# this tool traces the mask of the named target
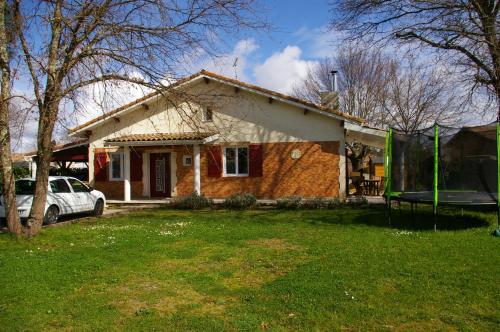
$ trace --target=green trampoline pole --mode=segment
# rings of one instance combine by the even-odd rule
[[[391,225],[391,208],[392,174],[392,129],[391,127],[386,135],[385,165],[385,173],[386,177],[385,188],[384,188],[386,199],[389,225]]]
[[[438,195],[438,178],[439,172],[438,167],[439,161],[439,127],[436,123],[434,130],[434,178],[433,189],[434,193],[433,202],[434,229],[436,232],[437,228],[437,217]]]
[[[496,128],[497,150],[497,229],[494,233],[495,236],[500,236],[500,118],[498,122],[497,120]]]

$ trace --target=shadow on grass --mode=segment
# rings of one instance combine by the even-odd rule
[[[354,209],[339,209],[337,214],[317,216],[309,216],[309,220],[313,223],[317,222],[322,223],[341,225],[364,225],[374,227],[399,229],[421,231],[434,230],[434,218],[431,209],[426,207],[420,208],[412,215],[410,208],[405,206],[400,209],[398,208],[392,210],[391,225],[385,207],[379,206],[369,206]],[[437,230],[462,230],[485,227],[490,225],[487,218],[484,214],[477,212],[492,212],[481,209],[471,209],[463,210],[459,208],[442,208],[438,214],[437,225]]]
[[[436,221],[436,226],[438,230],[462,230],[485,227],[489,227],[489,222],[484,217],[468,214],[461,215],[460,212],[456,214],[449,214],[448,212],[445,214],[438,214]],[[434,217],[432,213],[427,212],[417,212],[413,215],[408,211],[393,211],[392,216],[391,225],[393,228],[414,230],[434,230]]]

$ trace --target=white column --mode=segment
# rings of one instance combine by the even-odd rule
[[[131,184],[130,177],[131,179],[130,170],[130,150],[129,146],[125,146],[124,149],[124,164],[123,162],[124,170],[124,201],[130,201],[131,199]]]
[[[343,138],[339,140],[339,148],[338,152],[339,156],[339,197],[340,199],[344,199],[347,197],[348,193],[347,181],[346,176],[347,178],[346,169],[346,156],[345,137],[343,137]]]
[[[196,143],[193,147],[194,161],[194,191],[198,193],[199,194],[201,194],[201,181],[200,160],[200,146]]]
[[[36,178],[37,166],[37,162],[36,164],[35,158],[32,158],[31,165],[31,176],[32,178]]]

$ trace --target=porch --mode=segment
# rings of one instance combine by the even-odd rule
[[[98,188],[98,182],[107,177],[107,187],[116,186],[116,182],[123,181],[123,200],[115,199],[108,200],[109,204],[121,204],[125,202],[131,204],[163,204],[169,201],[169,198],[176,195],[178,177],[178,173],[192,172],[192,186],[189,192],[201,193],[201,176],[200,147],[215,140],[219,137],[212,133],[190,133],[166,134],[158,133],[156,134],[139,134],[116,137],[104,141],[104,145],[107,150],[103,153],[97,148],[94,152],[94,182]],[[103,164],[108,164],[109,169],[100,176],[100,169]],[[141,186],[140,190],[132,187],[134,184]]]

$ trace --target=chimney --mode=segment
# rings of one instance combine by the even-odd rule
[[[338,93],[337,76],[338,71],[334,70],[333,70],[329,73],[331,74],[330,85],[330,91],[322,92],[320,93],[321,101],[321,105],[331,109],[338,109],[339,107]]]
[[[338,71],[334,70],[333,70],[330,72],[332,76],[331,81],[331,91],[333,92],[337,92],[338,88],[337,81],[337,75]]]

